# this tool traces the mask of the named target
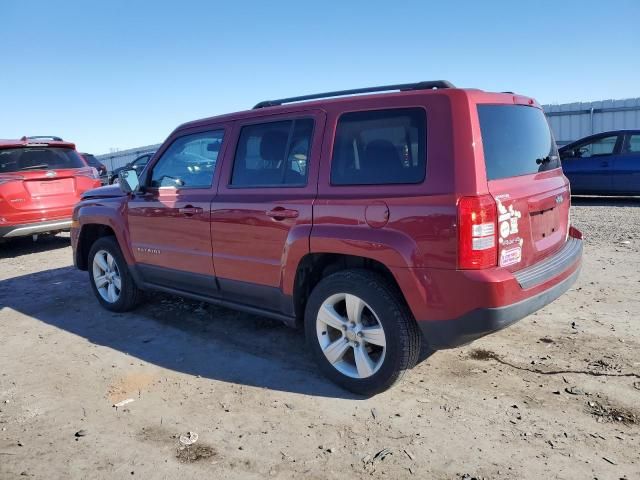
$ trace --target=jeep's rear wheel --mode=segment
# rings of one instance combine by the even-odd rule
[[[355,269],[338,272],[323,279],[313,291],[307,304],[305,315],[305,327],[307,340],[323,373],[335,382],[350,391],[364,395],[372,395],[386,390],[401,378],[405,371],[416,364],[420,350],[421,337],[415,321],[397,292],[384,278],[373,272]]]
[[[100,304],[106,309],[117,312],[124,312],[133,309],[139,302],[140,292],[129,272],[126,262],[114,237],[104,237],[99,239],[92,245],[89,255],[89,273],[91,286]]]

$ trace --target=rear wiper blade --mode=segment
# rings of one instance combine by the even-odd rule
[[[48,164],[42,164],[38,165],[34,165],[26,167],[21,168],[21,170],[40,169],[48,169]]]

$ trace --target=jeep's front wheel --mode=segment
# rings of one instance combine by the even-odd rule
[[[307,340],[321,369],[325,375],[344,388],[355,393],[368,396],[384,391],[400,380],[404,373],[416,364],[420,350],[421,336],[415,321],[397,292],[383,277],[371,271],[354,269],[335,273],[323,279],[312,292],[305,311],[305,329]]]
[[[110,311],[123,312],[133,309],[139,302],[140,292],[130,274],[126,263],[115,238],[111,237],[104,237],[97,240],[91,247],[88,261],[90,282],[95,295],[102,306]]]

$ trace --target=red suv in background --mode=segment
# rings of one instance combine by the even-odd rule
[[[0,240],[12,237],[24,236],[71,229],[72,209],[85,191],[101,186],[97,171],[88,165],[77,152],[73,143],[66,142],[58,137],[24,137],[19,140],[0,140]]]
[[[141,289],[174,293],[278,319],[290,325],[303,324],[311,350],[324,374],[349,390],[368,395],[385,390],[417,363],[423,342],[435,349],[457,346],[504,327],[545,306],[566,291],[578,277],[582,253],[581,233],[570,226],[570,186],[562,171],[555,142],[541,107],[532,99],[518,95],[456,88],[444,80],[337,92],[261,102],[253,110],[191,122],[178,127],[165,142],[139,178],[134,170],[121,172],[121,186],[89,191],[75,209],[72,242],[76,267],[87,271],[97,300],[110,311],[126,311],[136,306]],[[384,91],[377,95],[346,96]]]

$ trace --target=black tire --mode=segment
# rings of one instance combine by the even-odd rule
[[[395,287],[377,273],[362,269],[353,269],[336,272],[321,280],[312,292],[307,303],[305,313],[305,332],[307,341],[322,372],[330,379],[347,390],[360,395],[371,396],[387,390],[401,379],[406,371],[416,365],[421,348],[422,337],[415,320]],[[322,350],[316,329],[316,319],[323,302],[332,296],[341,293],[355,295],[364,301],[376,315],[384,331],[386,342],[386,351],[379,369],[372,375],[365,378],[354,378],[339,371],[328,360]]]
[[[91,247],[88,259],[88,269],[90,284],[95,295],[103,308],[115,312],[124,312],[132,310],[139,304],[142,292],[136,285],[133,278],[130,273],[117,241],[112,235],[106,237],[102,237],[95,241]],[[118,270],[121,282],[121,287],[118,299],[114,302],[107,302],[98,291],[97,287],[94,281],[93,270],[93,263],[95,255],[102,250],[108,252],[113,257]]]

